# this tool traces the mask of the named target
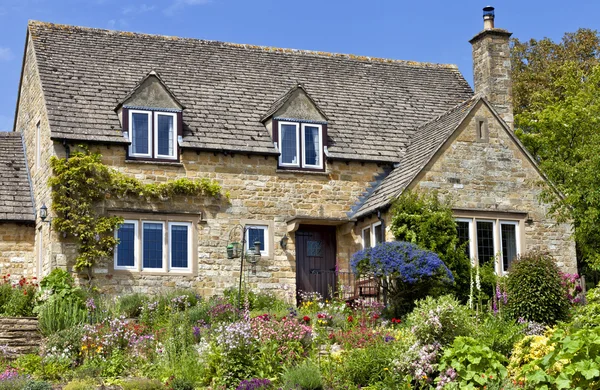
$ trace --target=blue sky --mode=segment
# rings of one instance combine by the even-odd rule
[[[472,78],[470,38],[482,29],[482,7],[489,4],[496,7],[496,27],[506,28],[521,40],[548,37],[558,41],[565,32],[574,31],[581,27],[599,29],[600,0],[547,0],[543,1],[519,0],[454,0],[406,1],[400,0],[162,0],[0,0],[0,130],[11,130],[16,100],[27,23],[29,19],[84,26],[271,46],[356,54],[397,59],[456,64],[470,83]]]

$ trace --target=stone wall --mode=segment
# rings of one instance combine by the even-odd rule
[[[38,322],[37,318],[18,317],[0,317],[0,346],[7,347],[7,354],[9,358],[15,358],[21,355],[29,353],[34,353],[40,346],[42,337],[38,330]]]
[[[27,45],[20,89],[15,131],[22,132],[24,136],[25,150],[33,186],[34,206],[37,211],[44,203],[50,209],[50,190],[47,181],[51,173],[49,162],[51,156],[56,154],[54,142],[50,138],[50,131],[45,102],[40,81],[34,49],[29,36]],[[37,275],[42,276],[48,273],[53,267],[66,265],[63,259],[57,259],[52,254],[52,242],[56,242],[57,236],[51,229],[49,223],[43,223],[38,219],[36,223],[35,247],[32,253],[32,259],[35,258],[34,264],[42,263],[41,272]],[[40,159],[36,162],[36,147],[40,150]],[[39,146],[37,136],[37,128],[39,124]],[[38,250],[41,245],[42,251]]]
[[[567,272],[577,272],[576,264],[575,243],[571,236],[571,225],[558,223],[548,216],[549,205],[540,203],[539,198],[542,189],[546,186],[540,173],[484,103],[479,103],[461,127],[427,167],[421,173],[411,187],[423,190],[436,190],[444,197],[451,197],[454,207],[460,215],[489,216],[493,218],[520,219],[522,244],[521,253],[533,250],[547,251],[555,257],[559,266]],[[487,122],[488,141],[477,141],[478,121]],[[531,223],[525,222],[528,217],[532,219]]]
[[[28,224],[6,223],[0,222],[0,276],[8,274],[15,277],[30,277],[37,276],[37,264],[34,257],[35,231],[33,226]]]

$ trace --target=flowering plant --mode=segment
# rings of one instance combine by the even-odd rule
[[[561,285],[565,288],[569,301],[572,305],[576,305],[584,303],[584,298],[582,294],[583,288],[582,290],[580,276],[577,274],[561,273]]]

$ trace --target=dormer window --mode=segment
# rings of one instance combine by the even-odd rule
[[[324,170],[323,159],[324,161],[325,128],[324,124],[297,122],[281,120],[277,122],[277,137],[275,141],[278,145],[280,153],[279,162],[279,168],[290,169]]]
[[[180,113],[162,111],[134,109],[127,109],[127,125],[125,128],[131,143],[128,152],[128,157],[134,159],[177,160],[178,156],[177,140],[179,132],[179,121]]]

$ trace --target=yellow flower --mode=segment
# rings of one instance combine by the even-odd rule
[[[388,370],[387,366],[385,369],[384,367],[384,371],[388,371]]]

